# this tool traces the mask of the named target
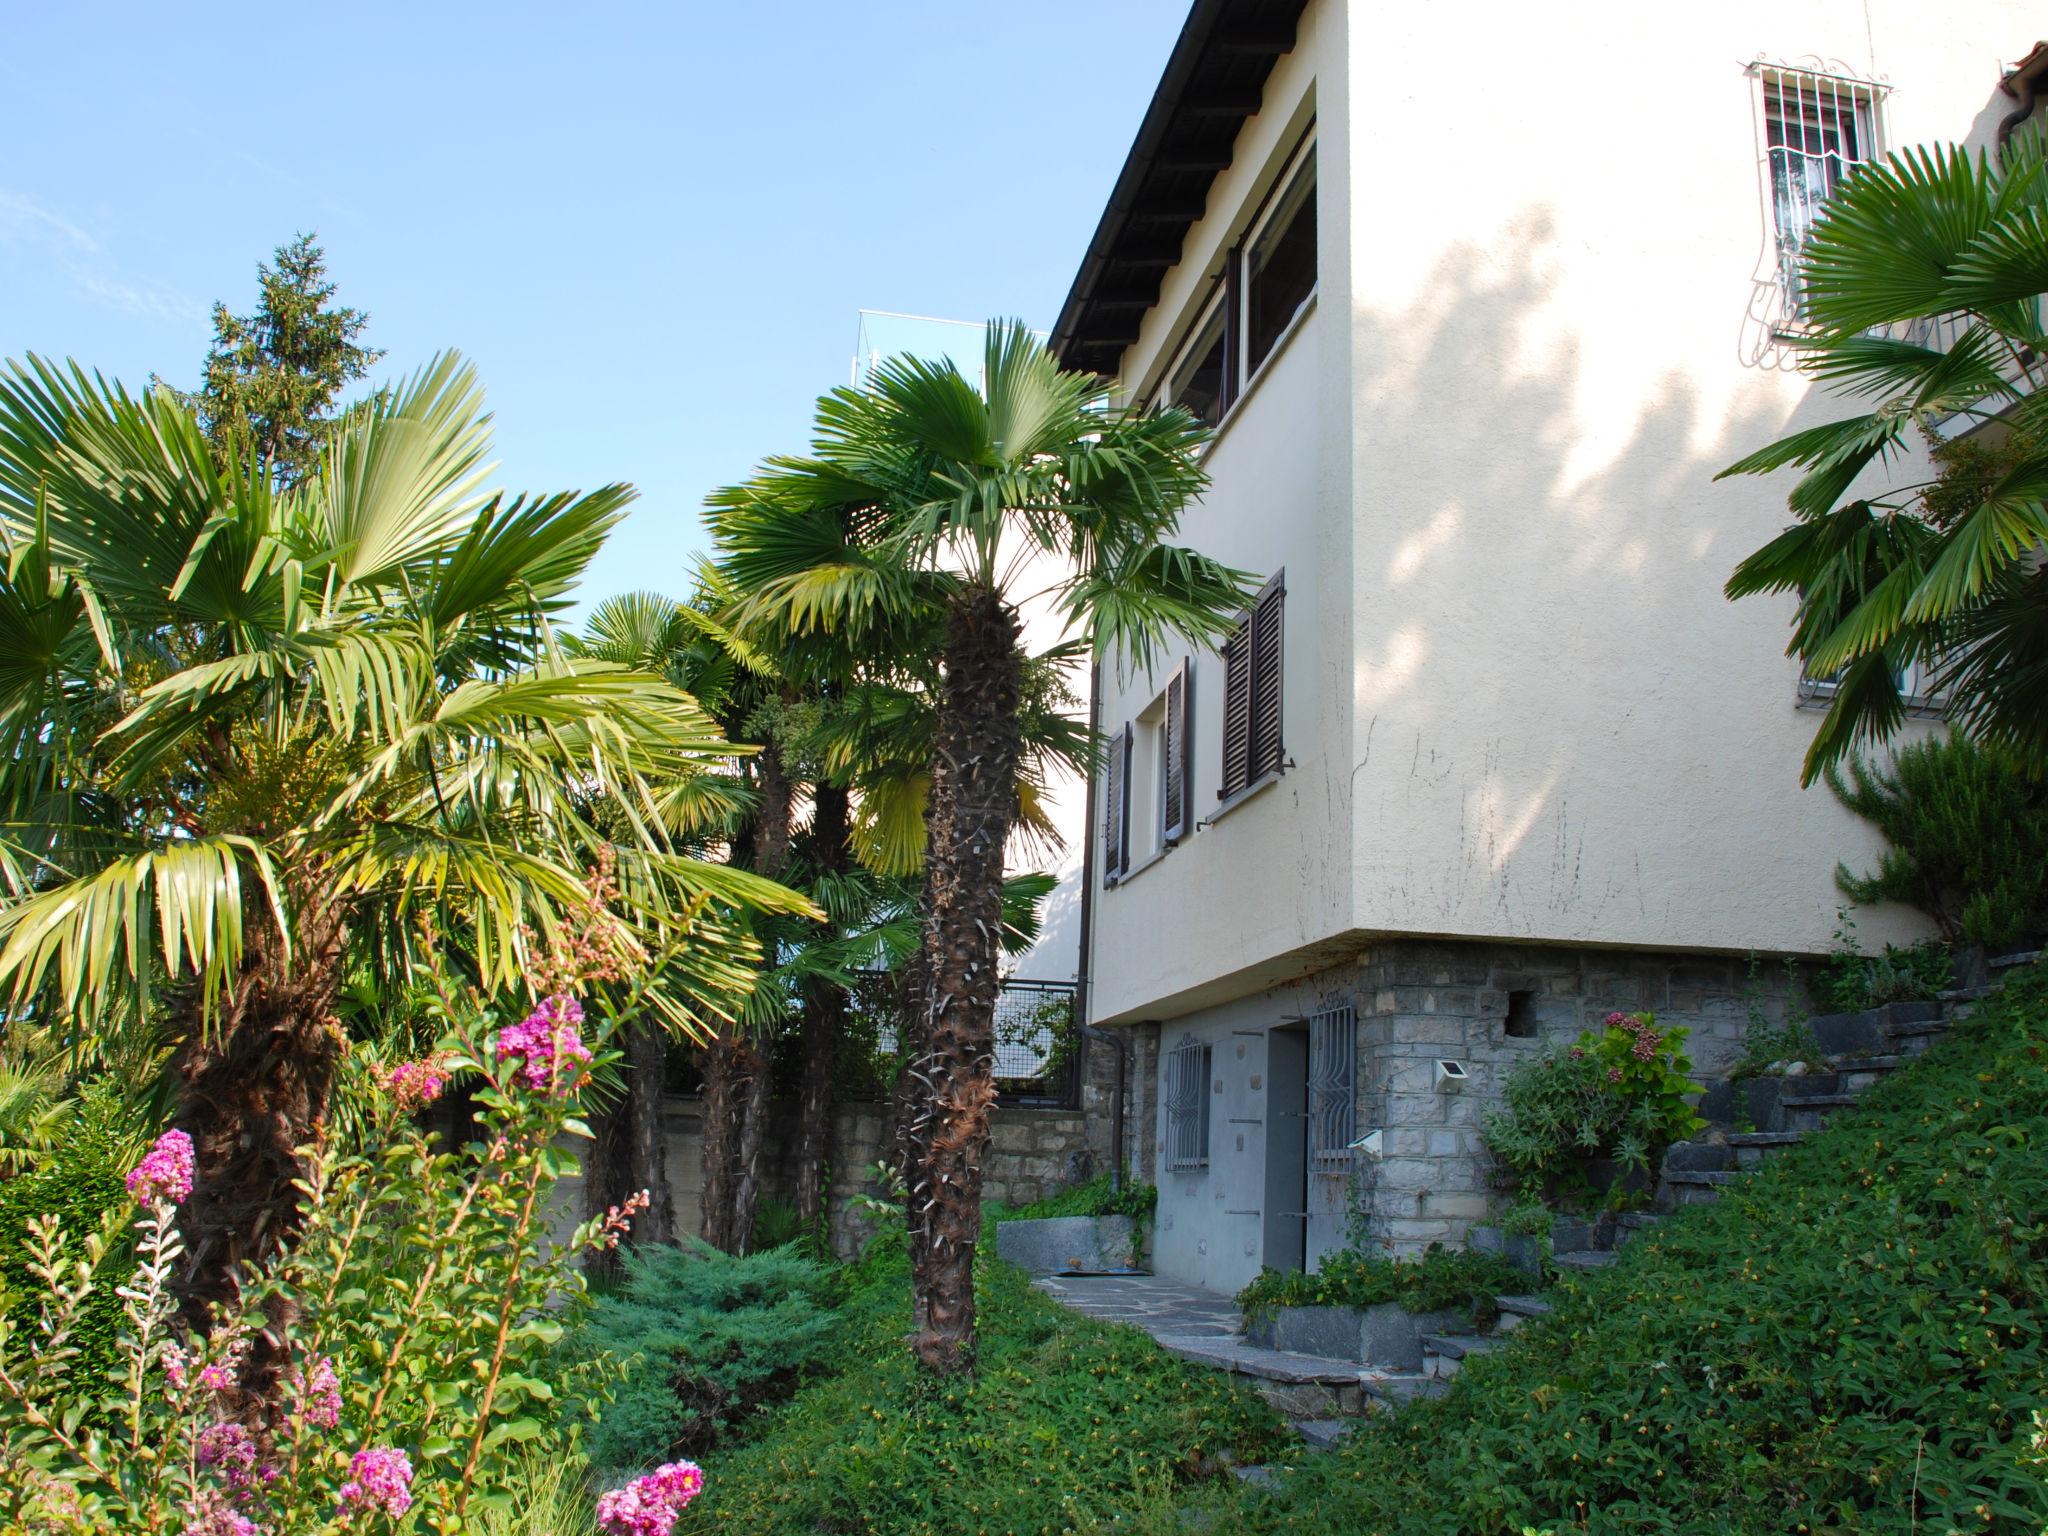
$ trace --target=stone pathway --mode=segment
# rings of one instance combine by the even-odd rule
[[[1098,1320],[1132,1324],[1163,1344],[1169,1339],[1224,1338],[1237,1334],[1242,1318],[1232,1298],[1153,1275],[1052,1276],[1037,1278],[1033,1284],[1073,1310]]]

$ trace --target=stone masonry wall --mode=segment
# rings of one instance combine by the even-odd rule
[[[1375,1235],[1396,1252],[1413,1252],[1433,1241],[1455,1242],[1494,1205],[1481,1129],[1486,1113],[1500,1103],[1506,1073],[1553,1043],[1599,1027],[1611,1011],[1654,1011],[1661,1026],[1686,1025],[1696,1078],[1723,1078],[1739,1056],[1752,1010],[1774,1026],[1784,1020],[1789,987],[1784,967],[1760,966],[1753,988],[1744,959],[1491,944],[1405,941],[1375,946],[1362,956],[1355,972],[1360,1019],[1359,1128],[1381,1128],[1383,1156],[1359,1169]],[[1437,1088],[1434,1063],[1445,1056],[1461,1062],[1470,1076],[1456,1091]],[[1511,1000],[1534,1034],[1507,1034]]]

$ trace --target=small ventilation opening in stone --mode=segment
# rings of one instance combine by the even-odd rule
[[[1504,1026],[1504,1035],[1514,1038],[1535,1038],[1539,1034],[1534,1005],[1534,992],[1529,990],[1517,990],[1508,992],[1508,1003]]]

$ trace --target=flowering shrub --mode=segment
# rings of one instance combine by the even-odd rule
[[[1487,1117],[1483,1133],[1490,1151],[1519,1184],[1549,1194],[1584,1189],[1588,1164],[1609,1157],[1630,1168],[1649,1169],[1667,1146],[1703,1126],[1687,1098],[1701,1090],[1690,1078],[1691,1061],[1681,1048],[1688,1031],[1682,1027],[1658,1028],[1653,1013],[1611,1013],[1602,1032],[1586,1031],[1569,1049],[1554,1050],[1511,1071],[1505,1084],[1503,1108]]]
[[[183,1252],[176,1207],[193,1189],[192,1144],[177,1131],[163,1136],[127,1177],[138,1211],[135,1268],[119,1289],[123,1323],[116,1380],[75,1373],[74,1328],[96,1294],[111,1245],[98,1233],[69,1245],[56,1217],[30,1221],[30,1267],[44,1294],[31,1326],[0,1318],[0,1530],[63,1533],[144,1530],[175,1536],[304,1536],[338,1530],[454,1532],[508,1502],[511,1457],[559,1454],[570,1431],[553,1411],[552,1350],[584,1297],[579,1255],[619,1239],[639,1201],[586,1224],[558,1246],[543,1231],[547,1192],[573,1160],[555,1145],[564,1133],[588,1135],[575,1116],[578,1089],[597,1058],[580,1038],[581,1008],[558,992],[525,1019],[492,1033],[488,1021],[452,1031],[434,1057],[386,1072],[376,1135],[361,1149],[317,1148],[304,1189],[302,1232],[268,1267],[245,1275],[236,1309],[203,1333],[179,1333],[170,1285]],[[433,1143],[411,1116],[457,1073],[477,1079],[478,1139],[458,1151]],[[636,1498],[634,1536],[660,1536],[701,1483],[701,1473],[667,1468]]]
[[[669,1463],[619,1489],[602,1494],[597,1505],[598,1522],[604,1530],[618,1536],[668,1536],[683,1508],[701,1492],[705,1480],[697,1464],[687,1461]]]

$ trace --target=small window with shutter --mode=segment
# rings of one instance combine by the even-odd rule
[[[1105,803],[1103,881],[1105,886],[1113,885],[1129,872],[1131,865],[1130,832],[1130,790],[1133,730],[1127,722],[1108,742],[1105,772]]]
[[[1169,1170],[1193,1170],[1208,1167],[1209,1157],[1211,1047],[1189,1036],[1168,1054],[1166,1078],[1167,1137],[1166,1160]]]
[[[1281,768],[1285,758],[1282,734],[1284,572],[1273,576],[1221,650],[1224,663],[1223,750],[1218,800],[1228,800]]]
[[[1160,743],[1161,815],[1161,842],[1168,847],[1187,837],[1192,828],[1192,694],[1193,672],[1191,659],[1184,659],[1169,681],[1163,697],[1163,718]]]

